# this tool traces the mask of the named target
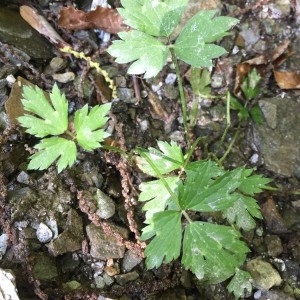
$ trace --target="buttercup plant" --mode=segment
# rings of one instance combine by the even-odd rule
[[[260,210],[253,196],[266,188],[270,180],[258,175],[253,175],[253,170],[240,167],[228,172],[212,161],[202,161],[190,162],[193,150],[197,146],[198,139],[193,144],[189,137],[189,128],[186,102],[178,62],[178,58],[195,68],[212,67],[212,60],[226,53],[225,49],[212,43],[228,34],[228,30],[239,21],[229,17],[216,17],[216,11],[212,10],[199,12],[186,23],[173,44],[171,36],[181,17],[189,0],[168,0],[164,1],[138,0],[120,0],[123,8],[117,9],[124,19],[124,22],[134,30],[119,33],[120,40],[115,40],[107,52],[116,57],[116,63],[132,63],[128,70],[128,74],[144,74],[144,78],[155,77],[164,66],[169,55],[175,65],[188,152],[185,155],[176,143],[158,142],[159,151],[153,148],[138,150],[137,164],[141,170],[158,179],[140,184],[139,201],[145,202],[144,209],[146,213],[145,227],[141,239],[150,241],[145,251],[147,269],[156,268],[181,256],[181,261],[185,268],[189,269],[200,279],[210,283],[217,283],[233,276],[227,288],[238,298],[244,295],[245,289],[251,291],[250,274],[239,269],[250,250],[241,239],[240,229],[249,230],[255,227],[255,218],[262,218]],[[198,215],[196,219],[191,219],[190,212],[204,212],[209,213],[220,212],[227,221],[229,226],[202,221]]]
[[[227,31],[239,21],[230,17],[221,16],[215,17],[217,11],[213,10],[201,11],[191,18],[184,26],[174,43],[171,40],[171,34],[179,23],[182,15],[188,3],[188,0],[168,0],[164,1],[154,0],[121,0],[122,7],[117,10],[123,16],[125,24],[134,29],[127,32],[122,32],[118,34],[121,40],[117,40],[107,49],[108,53],[115,57],[117,63],[126,63],[133,62],[128,70],[128,74],[144,74],[144,78],[149,78],[154,77],[161,71],[165,64],[168,57],[170,55],[175,67],[180,95],[181,106],[184,126],[187,140],[190,145],[187,110],[187,106],[184,94],[178,63],[179,59],[194,67],[208,67],[212,66],[212,59],[220,56],[226,53],[225,49],[212,43],[229,34]]]
[[[136,164],[142,171],[156,179],[141,183],[139,201],[144,202],[145,220],[146,227],[142,229],[141,239],[150,241],[145,250],[147,269],[156,268],[175,259],[180,259],[184,267],[192,271],[198,279],[208,283],[218,283],[232,277],[227,289],[238,298],[244,295],[244,289],[251,291],[250,274],[240,269],[250,249],[242,240],[240,230],[249,230],[255,227],[255,219],[262,218],[259,207],[253,196],[267,188],[270,180],[259,175],[254,175],[252,169],[248,169],[243,166],[227,171],[215,162],[208,160],[190,161],[199,140],[192,142],[189,137],[189,129],[186,100],[184,94],[178,63],[179,59],[196,68],[212,67],[212,59],[226,53],[225,49],[212,43],[228,34],[227,30],[236,24],[238,20],[228,17],[215,17],[217,11],[201,11],[188,21],[173,44],[171,35],[181,18],[189,0],[121,0],[122,8],[118,9],[126,24],[131,27],[131,31],[118,33],[121,40],[115,40],[108,50],[118,63],[132,63],[128,70],[128,74],[144,74],[145,78],[154,77],[161,71],[170,55],[175,66],[178,83],[187,147],[186,154],[176,142],[157,141],[158,149],[136,149]],[[30,157],[29,169],[47,169],[55,160],[59,172],[74,163],[77,151],[76,143],[86,150],[91,150],[101,147],[101,142],[109,135],[103,128],[107,121],[110,104],[97,105],[89,111],[87,105],[75,113],[73,132],[68,119],[68,107],[65,97],[54,84],[49,102],[39,88],[24,87],[22,103],[25,109],[35,115],[24,115],[18,119],[27,132],[43,139],[35,148],[39,151]],[[212,223],[209,218],[200,218],[202,213],[219,213],[222,225]]]

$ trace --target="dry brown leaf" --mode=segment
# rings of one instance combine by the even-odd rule
[[[253,68],[256,68],[258,72],[262,78],[266,78],[267,73],[270,69],[269,67],[273,68],[277,68],[281,64],[291,55],[291,51],[286,52],[290,43],[290,40],[285,40],[283,43],[274,49],[271,55],[267,53],[248,60],[237,65],[236,70],[236,75],[235,82],[234,93],[237,97],[242,98],[242,93],[240,87],[244,79]]]
[[[115,34],[128,28],[123,24],[123,20],[119,13],[115,9],[102,7],[98,6],[96,9],[86,13],[85,11],[78,10],[71,6],[60,9],[60,15],[58,21],[58,25],[66,29],[76,30],[83,29],[101,29],[107,32]]]
[[[281,89],[300,89],[300,76],[298,73],[289,71],[274,71],[274,76],[276,81],[278,85]]]
[[[60,48],[61,48],[65,47],[70,45],[64,41],[58,34],[50,24],[43,16],[39,14],[37,10],[33,8],[26,5],[22,5],[20,8],[20,14],[25,21],[41,34],[45,36],[51,42]]]

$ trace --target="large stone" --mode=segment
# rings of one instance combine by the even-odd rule
[[[10,270],[6,270],[0,269],[0,299],[7,300],[19,300],[16,287],[15,278],[11,271]]]
[[[300,120],[299,116],[300,112],[300,105],[295,99],[281,98],[271,98],[258,101],[264,115],[266,122],[262,124],[253,124],[253,137],[252,144],[257,151],[261,154],[266,168],[271,171],[280,175],[288,177],[295,176],[300,177],[300,157],[299,153],[300,145],[300,137],[299,132],[300,124]]]
[[[35,279],[40,280],[50,281],[55,279],[58,275],[58,271],[56,265],[55,260],[44,253],[39,253],[33,257],[33,262],[34,260],[33,267],[33,275]]]
[[[123,258],[125,250],[125,246],[119,243],[116,237],[112,235],[107,235],[101,227],[98,227],[93,224],[89,224],[86,228],[87,235],[89,239],[91,249],[90,253],[93,258],[98,259],[104,260],[110,258]],[[128,231],[124,228],[111,224],[110,225],[114,232],[121,234],[124,238],[128,238]]]
[[[67,218],[66,229],[55,239],[51,240],[51,242],[47,245],[49,253],[51,253],[54,257],[68,252],[72,252],[81,249],[82,245],[82,241],[84,240],[83,229],[82,219],[75,210],[71,209],[68,214]]]
[[[271,264],[258,258],[250,261],[246,264],[246,268],[253,278],[254,284],[257,288],[264,290],[268,290],[274,286],[277,286],[281,284],[282,280],[278,272],[273,267]]]
[[[20,16],[19,12],[2,7],[0,7],[0,41],[14,46],[28,54],[30,57],[38,59],[45,59],[49,58],[53,56],[52,49],[52,45],[42,36],[35,30]]]

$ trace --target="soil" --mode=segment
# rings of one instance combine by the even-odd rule
[[[45,39],[25,47],[23,41],[20,46],[2,37],[0,27],[0,126],[1,130],[0,185],[0,268],[12,270],[20,299],[206,299],[235,299],[226,289],[229,281],[215,285],[205,285],[182,267],[179,260],[162,266],[155,270],[146,270],[144,258],[145,243],[139,240],[144,219],[142,205],[138,202],[139,184],[150,178],[139,170],[133,162],[115,153],[99,149],[92,152],[81,151],[74,166],[58,174],[54,165],[44,171],[27,171],[26,165],[37,141],[14,122],[20,99],[8,76],[19,77],[49,92],[56,80],[69,102],[71,115],[86,103],[92,106],[110,101],[111,91],[104,80],[82,60],[62,53]],[[296,123],[300,113],[297,88],[282,90],[273,75],[272,51],[285,55],[282,69],[298,71],[300,9],[298,1],[204,1],[208,8],[216,8],[221,14],[238,18],[241,22],[232,30],[233,34],[223,39],[221,44],[229,52],[216,61],[211,73],[211,95],[216,96],[216,100],[209,97],[196,97],[190,82],[190,69],[185,63],[180,64],[189,109],[196,98],[200,105],[200,110],[191,133],[191,138],[203,137],[193,159],[206,159],[212,153],[219,157],[225,153],[238,130],[237,139],[223,165],[229,169],[243,165],[256,168],[256,172],[272,179],[273,190],[265,192],[257,197],[264,219],[258,221],[256,229],[242,234],[250,249],[245,266],[269,281],[263,287],[254,282],[252,291],[248,291],[243,299],[300,299],[300,219],[298,143]],[[117,35],[112,35],[109,41],[102,44],[94,30],[64,30],[58,26],[58,11],[64,4],[87,10],[90,1],[3,1],[1,9],[17,10],[23,4],[32,5],[42,13],[62,38],[76,50],[99,62],[116,84],[119,99],[113,102],[108,129],[113,133],[107,143],[108,147],[116,145],[128,152],[138,147],[155,147],[157,140],[176,141],[185,149],[184,134],[176,81],[172,81],[175,71],[171,64],[167,64],[155,79],[146,80],[141,76],[126,75],[128,65],[119,65],[104,51]],[[239,89],[237,71],[239,64],[253,58],[257,60],[253,65],[261,69],[264,75],[259,87],[260,91],[251,105],[271,103],[284,115],[281,119],[271,120],[270,109],[263,110],[265,121],[261,126],[250,120],[239,122],[237,111],[231,110],[231,124],[222,146],[220,141],[226,128],[226,91],[232,92],[243,104],[244,98]],[[94,204],[101,190],[104,194],[107,215],[98,215]],[[279,149],[286,136],[290,136],[288,148],[277,156],[270,151],[275,140]],[[278,100],[267,101],[276,97],[291,100],[289,112],[283,111]],[[190,1],[191,14],[200,1]],[[269,131],[278,123],[285,125],[279,130]],[[48,51],[36,51],[39,44]],[[53,61],[53,57],[60,59],[58,67]],[[120,7],[119,1],[115,1],[112,7]],[[284,42],[288,45],[279,53]],[[296,120],[289,124],[285,119]],[[257,62],[262,55],[263,63]],[[266,136],[273,136],[269,142]]]

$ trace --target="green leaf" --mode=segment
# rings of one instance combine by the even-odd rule
[[[151,147],[147,151],[143,151],[143,154],[147,156],[155,165],[161,174],[166,174],[180,168],[184,165],[184,160],[182,151],[180,147],[174,142],[172,140],[170,144],[162,141],[158,141],[158,146],[161,151]],[[141,157],[137,157],[136,160],[138,166],[143,172],[147,174],[155,177],[159,177],[153,169],[145,159]]]
[[[131,27],[135,29],[151,35],[159,37],[164,36],[166,37],[169,36],[178,24],[181,18],[183,12],[189,0],[167,0],[163,1],[159,0],[122,0],[121,3],[124,8],[119,8],[118,11],[124,19],[124,23]]]
[[[111,103],[106,103],[106,104],[94,106],[88,113],[88,105],[86,105],[79,110],[75,112],[74,125],[76,132],[76,138],[78,143],[83,149],[88,150],[92,150],[101,147],[101,143],[105,138],[109,136],[109,133],[105,132],[102,128],[106,123],[108,119],[107,115],[111,107]]]
[[[214,284],[221,282],[233,275],[236,268],[240,266],[245,260],[246,254],[250,250],[246,247],[245,243],[239,240],[240,236],[239,232],[230,227],[202,222],[194,222],[187,225],[184,234],[182,263],[186,268],[191,270],[200,280],[202,279],[208,282]]]
[[[248,272],[238,269],[237,269],[235,274],[233,278],[231,280],[227,287],[228,291],[234,294],[236,300],[237,299],[238,299],[245,296],[245,290],[249,292],[250,294],[252,291],[251,276]]]
[[[168,48],[163,44],[155,38],[145,33],[134,30],[131,31],[119,33],[119,36],[122,40],[113,41],[112,45],[108,48],[107,52],[111,55],[116,57],[116,63],[126,63],[130,62],[135,61],[128,69],[128,74],[141,74],[145,73],[144,77],[147,78],[155,77],[158,73],[163,67],[166,61],[168,54]]]
[[[254,198],[241,195],[240,194],[240,198],[233,203],[232,206],[225,210],[223,214],[223,217],[227,219],[230,224],[236,224],[237,227],[242,229],[246,231],[248,231],[254,228],[255,228],[256,224],[254,217],[256,218],[260,218],[261,220],[262,216],[258,205]]]
[[[193,92],[196,96],[201,96],[210,95],[211,93],[211,89],[209,86],[211,83],[211,73],[208,69],[198,68],[192,67],[190,73],[190,81]]]
[[[259,73],[257,72],[256,68],[253,68],[246,77],[243,81],[241,85],[241,89],[243,92],[247,100],[251,100],[256,96],[257,96],[260,91],[259,86],[259,82],[261,81],[261,77]]]
[[[41,170],[46,169],[54,162],[56,161],[57,169],[59,173],[68,166],[71,167],[75,161],[77,152],[76,148],[76,144],[72,141],[59,137],[52,137],[48,138],[42,139],[40,143],[35,146],[39,151],[30,157],[30,162],[27,169],[37,169]]]
[[[219,46],[210,43],[214,42],[224,36],[229,34],[226,32],[239,21],[233,18],[221,16],[222,17],[214,17],[216,10],[203,10],[198,13],[187,22],[176,41],[174,47],[175,54],[182,60],[194,67],[208,67],[212,66],[212,59],[220,56],[227,52],[225,49]]]
[[[152,216],[157,212],[164,211],[167,205],[172,206],[171,196],[165,186],[161,180],[154,180],[152,181],[146,182],[139,184],[139,188],[141,192],[138,200],[142,202],[148,202],[143,206],[143,210],[146,211],[146,218],[145,223],[147,224],[151,223]],[[181,181],[177,176],[171,176],[165,178],[165,180],[173,192],[176,192],[178,186]]]
[[[264,117],[263,112],[262,114],[261,108],[257,105],[256,105],[251,108],[250,113],[252,120],[257,124],[263,124],[265,120]]]
[[[231,95],[230,96],[230,108],[234,110],[237,110],[238,112],[239,119],[240,121],[244,121],[248,120],[249,116],[249,114],[247,110],[236,98]]]
[[[243,193],[247,195],[254,196],[254,194],[261,193],[263,190],[268,188],[267,184],[271,182],[272,180],[268,178],[265,178],[261,175],[251,175],[253,171],[253,169],[244,169],[241,182],[239,186],[239,190]]]
[[[51,103],[48,101],[43,91],[35,85],[35,88],[28,86],[23,86],[23,99],[21,100],[25,110],[26,110],[36,115],[37,116],[29,115],[27,114],[18,118],[18,120],[23,127],[27,128],[26,132],[27,132],[38,137],[44,137],[48,135],[58,135],[63,133],[67,130],[68,124],[68,103],[65,98],[65,95],[60,92],[56,84],[55,83],[50,94]]]
[[[149,245],[148,244],[145,251],[146,259],[146,265],[148,269],[157,268],[164,262],[167,263],[173,260],[178,258],[180,254],[182,234],[181,223],[181,212],[168,210],[168,211],[159,212],[154,214],[152,219],[152,223],[143,229],[143,233],[141,237],[142,240],[146,240],[154,236]]]
[[[242,168],[238,168],[231,171],[227,171],[221,176],[215,179],[211,178],[215,175],[212,171],[211,165],[215,167],[210,161],[208,161],[199,165],[197,171],[187,172],[187,177],[184,185],[179,188],[179,201],[182,209],[188,209],[205,212],[210,212],[221,211],[231,206],[234,201],[238,199],[238,194],[234,193],[234,192],[240,184],[242,173]]]

